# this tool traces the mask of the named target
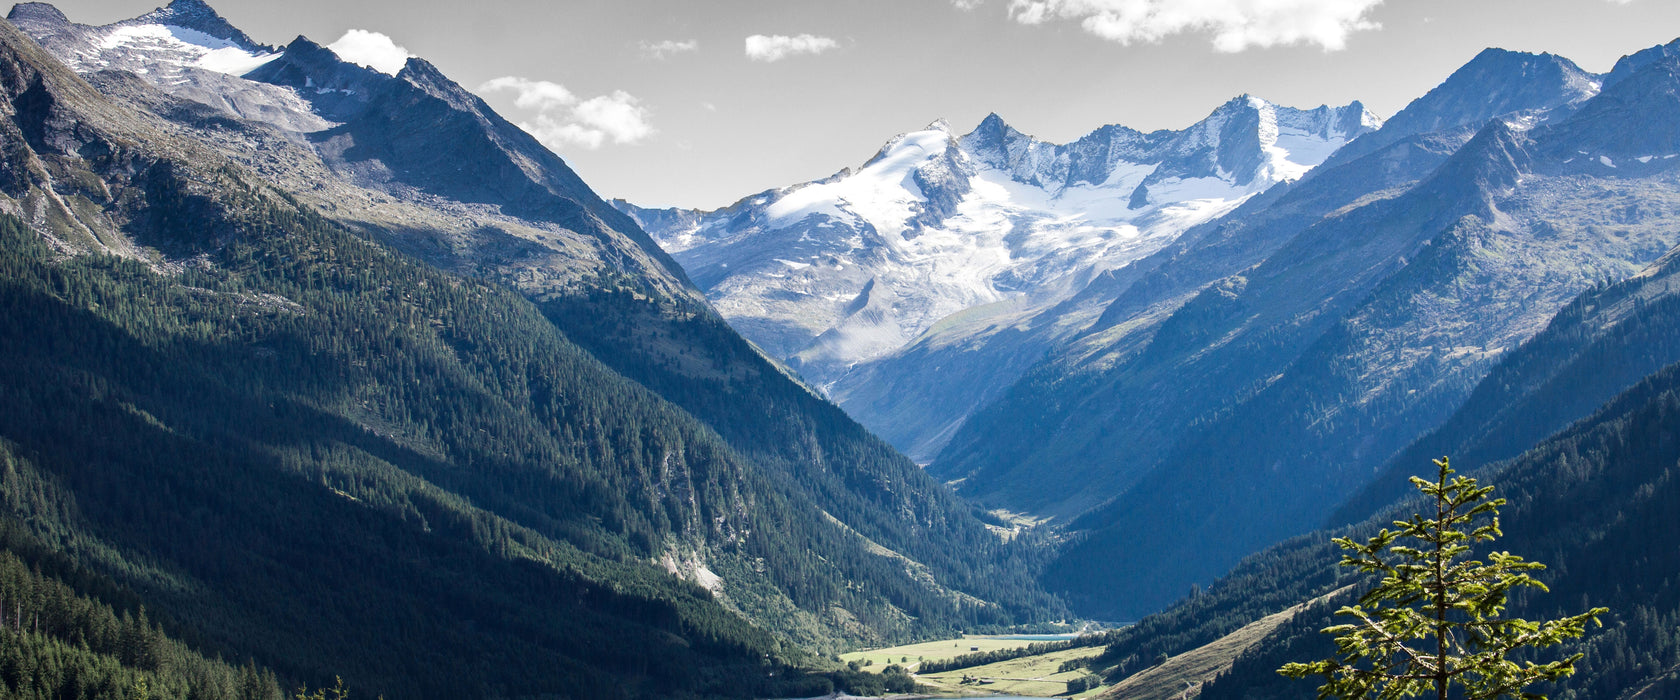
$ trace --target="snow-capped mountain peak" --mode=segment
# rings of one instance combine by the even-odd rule
[[[279,50],[258,43],[232,25],[201,0],[175,0],[167,6],[132,19],[98,27],[74,25],[52,5],[43,3],[24,3],[14,6],[7,19],[41,41],[62,44],[57,52],[78,73],[110,69],[128,70],[161,85],[180,79],[184,69],[198,69],[231,75],[243,75],[279,57]]]
[[[187,129],[200,128],[212,112],[268,125],[273,131],[232,123],[214,140],[235,160],[281,182],[298,183],[338,219],[356,225],[386,226],[395,218],[424,222],[417,230],[435,230],[460,246],[447,248],[456,263],[468,269],[518,276],[522,290],[565,290],[579,278],[606,269],[633,271],[676,296],[691,296],[687,280],[675,263],[625,215],[606,204],[556,155],[422,59],[409,57],[394,76],[343,60],[331,49],[300,36],[282,50],[258,44],[200,0],[175,0],[165,7],[135,18],[100,26],[76,24],[47,4],[16,5],[8,18],[49,52],[96,83],[128,84],[128,78],[100,73],[121,70],[175,98],[208,107],[171,113]],[[493,239],[500,245],[516,239],[521,255],[482,254],[474,243]],[[151,101],[156,96],[124,88],[124,99]]]
[[[954,142],[948,126],[941,120],[933,123],[926,129],[901,135],[890,142],[872,159],[861,168],[825,182],[809,184],[787,192],[764,211],[771,226],[789,226],[816,216],[868,225],[881,236],[896,237],[903,233],[909,220],[917,214],[917,205],[927,201],[915,176],[917,172],[948,151]]]
[[[246,33],[234,26],[202,0],[172,0],[168,5],[133,19],[132,23],[140,25],[153,24],[190,29],[254,53],[274,53],[274,48],[254,42]]]
[[[1348,141],[1382,123],[1359,104],[1298,111],[1244,95],[1230,101],[1187,130],[1144,133],[1121,126],[1104,126],[1069,144],[1054,144],[1024,134],[993,113],[959,137],[943,119],[891,139],[863,165],[821,180],[754,195],[716,212],[657,212],[621,205],[674,254],[727,318],[756,343],[799,366],[808,378],[826,386],[859,366],[903,348],[947,317],[999,301],[1014,309],[1058,303],[1098,275],[1154,252],[1191,226],[1223,214],[1258,192],[1302,175]]]

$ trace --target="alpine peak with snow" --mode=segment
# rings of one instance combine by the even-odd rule
[[[1299,178],[1353,138],[1381,127],[1382,121],[1360,104],[1300,110],[1240,95],[1189,128],[1145,133],[1119,125],[1103,126],[1072,143],[1057,145],[1025,135],[993,113],[967,134],[957,135],[943,119],[892,139],[865,164],[821,180],[758,193],[711,212],[645,209],[617,201],[674,256],[736,329],[801,372],[865,424],[917,458],[929,457],[980,396],[964,401],[930,401],[895,390],[901,402],[947,408],[930,410],[931,419],[907,422],[862,397],[883,391],[864,377],[920,343],[988,343],[985,338],[1066,302],[1099,275],[1127,265],[1165,246],[1188,228],[1225,214],[1259,192]],[[1015,377],[1008,369],[1044,348],[1043,342],[1015,343],[985,371],[976,392],[996,391]],[[939,383],[919,374],[938,370],[932,362],[895,372],[904,387]]]
[[[277,48],[258,44],[200,0],[173,0],[169,5],[137,17],[101,27],[86,27],[74,24],[52,4],[35,2],[15,4],[7,19],[52,49],[69,49],[58,51],[70,66],[80,72],[107,69],[127,70],[157,80],[180,80],[185,69],[194,68],[232,75],[242,75],[280,56]]]
[[[422,59],[409,57],[399,70],[369,68],[301,35],[283,47],[260,45],[201,0],[173,0],[164,8],[99,27],[74,23],[52,4],[31,2],[15,5],[6,19],[79,75],[207,131],[228,157],[293,190],[343,224],[369,231],[397,228],[434,233],[395,240],[410,252],[456,271],[494,276],[532,294],[555,294],[613,268],[627,270],[663,292],[680,297],[698,297],[679,268],[635,223],[599,198],[562,159]],[[124,74],[196,107],[159,104],[155,95],[119,87]],[[216,126],[229,117],[244,121],[236,135]]]

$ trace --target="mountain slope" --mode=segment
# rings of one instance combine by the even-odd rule
[[[318,84],[341,79],[357,91],[314,92],[227,75],[172,96],[133,72],[97,71],[83,80],[7,26],[3,73],[9,92],[5,210],[23,216],[32,232],[10,240],[21,267],[14,305],[55,311],[9,328],[93,335],[109,346],[161,345],[156,353],[118,353],[139,366],[44,354],[35,335],[14,337],[16,357],[31,357],[36,372],[11,375],[19,387],[40,375],[78,377],[59,391],[63,423],[25,423],[8,434],[50,483],[79,467],[63,427],[106,420],[125,426],[119,436],[82,445],[127,468],[136,503],[212,500],[214,516],[230,541],[254,537],[264,544],[236,557],[286,563],[283,591],[317,577],[343,581],[346,601],[395,585],[416,611],[453,597],[493,606],[502,622],[477,630],[475,602],[434,620],[458,648],[530,647],[518,653],[601,667],[601,676],[545,661],[499,681],[502,664],[437,663],[384,637],[409,616],[371,605],[360,613],[367,637],[318,647],[334,605],[302,613],[202,558],[180,560],[139,506],[112,507],[97,481],[81,481],[64,498],[99,505],[95,522],[43,523],[70,541],[122,541],[79,552],[107,570],[173,610],[204,610],[198,622],[214,647],[269,659],[313,680],[341,671],[358,687],[484,694],[492,683],[551,693],[568,673],[584,680],[570,693],[768,692],[722,686],[733,663],[782,663],[789,640],[822,648],[1054,616],[1059,605],[1030,581],[1030,549],[1006,543],[920,470],[780,373],[724,327],[638,227],[594,196],[552,155],[417,59],[393,77],[362,70],[301,39],[260,68]],[[226,492],[192,483],[192,496],[161,496],[142,475],[206,460],[239,464]],[[461,167],[500,178],[510,199],[425,162],[425,155],[379,129],[418,125],[413,138],[452,138]],[[402,552],[435,551],[404,564],[448,579],[407,591],[399,580],[434,581],[413,571],[361,572],[336,569],[338,558],[384,561]],[[525,610],[557,587],[611,600],[598,615]],[[325,519],[289,540],[259,534],[296,515],[246,507],[253,494]],[[311,562],[302,553],[329,529],[374,542],[332,547],[329,562]],[[639,377],[683,407],[600,363],[594,354],[672,373]],[[295,629],[256,649],[232,621],[258,631],[296,615]],[[91,386],[116,385],[140,413],[111,416]],[[32,389],[9,394],[17,416],[45,415]],[[175,434],[177,461],[132,461]],[[623,645],[567,630],[631,626]],[[541,309],[499,287],[435,269],[504,281],[547,305]],[[505,578],[507,587],[468,594],[478,571]],[[651,670],[636,644],[652,655],[671,643],[670,663]],[[162,579],[126,563],[138,556],[172,571]],[[234,110],[261,98],[292,116]],[[28,245],[37,234],[67,259],[55,262]],[[171,588],[177,573],[202,582],[195,595]],[[43,281],[67,276],[91,284],[67,292]],[[558,328],[566,312],[595,311],[589,322]],[[621,673],[632,680],[613,688],[586,680]],[[98,299],[92,319],[72,313],[82,298]],[[246,396],[275,396],[276,415]],[[67,34],[110,30],[61,24]],[[206,104],[206,93],[246,98]],[[776,629],[772,638],[735,615]],[[196,330],[183,330],[182,318],[205,319]],[[524,624],[553,628],[533,638]],[[758,443],[767,430],[786,442]]]
[[[391,76],[340,60],[333,52],[302,37],[280,50],[256,44],[199,0],[176,0],[163,10],[98,28],[72,23],[53,6],[31,2],[15,6],[8,18],[76,70],[89,75],[107,91],[145,102],[144,109],[172,116],[199,139],[220,145],[226,156],[243,163],[347,226],[386,235],[409,251],[457,271],[517,280],[534,293],[557,293],[585,278],[617,270],[644,280],[669,296],[693,294],[680,268],[631,221],[602,201],[562,160],[420,58]],[[120,81],[134,78],[191,104],[162,104],[157,97],[122,89]]]
[[[1642,688],[1662,698],[1675,689],[1672,671],[1680,660],[1680,640],[1672,632],[1680,602],[1672,582],[1680,564],[1671,554],[1680,528],[1669,514],[1680,495],[1673,488],[1676,401],[1680,391],[1680,365],[1669,364],[1632,382],[1563,430],[1516,448],[1517,457],[1474,469],[1455,452],[1444,453],[1512,502],[1503,512],[1500,547],[1550,565],[1541,576],[1553,592],[1517,601],[1515,614],[1529,617],[1557,615],[1589,603],[1613,608],[1607,627],[1571,649],[1588,653],[1579,675],[1551,693],[1572,689],[1593,697],[1627,697]],[[1584,393],[1598,393],[1623,371],[1616,358],[1642,363],[1652,341],[1675,322],[1677,312],[1660,280],[1671,273],[1673,254],[1630,280],[1588,291],[1561,313],[1548,330],[1505,358],[1474,391],[1475,396],[1515,395],[1509,407],[1472,399],[1448,425],[1470,425],[1479,405],[1488,438],[1461,443],[1484,453],[1524,430],[1553,423],[1557,409],[1543,399],[1572,399],[1570,373],[1592,379],[1579,385]],[[1366,586],[1342,566],[1330,536],[1364,537],[1424,504],[1408,488],[1356,524],[1295,538],[1247,558],[1219,581],[1124,632],[1099,663],[1115,676],[1136,673],[1140,661],[1159,653],[1174,654],[1206,644],[1250,622],[1350,584]],[[1203,687],[1204,697],[1311,698],[1314,684],[1285,679],[1274,673],[1283,662],[1325,657],[1334,650],[1320,630],[1331,623],[1333,604],[1310,611],[1237,660],[1229,675]],[[1406,473],[1426,473],[1426,462],[1409,464]],[[1595,359],[1608,362],[1586,375]]]
[[[151,606],[187,623],[208,650],[257,657],[315,683],[342,671],[361,689],[477,695],[492,681],[516,689],[635,695],[709,683],[686,675],[737,664],[756,669],[777,643],[718,606],[707,593],[623,557],[701,519],[697,512],[632,505],[647,466],[564,447],[540,463],[508,454],[518,435],[541,435],[542,412],[512,413],[493,399],[518,366],[475,362],[473,348],[538,350],[541,376],[596,395],[570,404],[586,424],[659,427],[642,442],[655,450],[686,440],[693,461],[667,462],[664,474],[716,493],[700,502],[727,510],[720,488],[739,490],[743,467],[720,446],[705,450],[705,430],[566,346],[533,310],[522,332],[485,339],[488,317],[462,316],[449,308],[489,309],[511,322],[521,314],[511,295],[443,278],[334,228],[207,150],[164,131],[160,121],[112,104],[8,26],[0,26],[0,73],[5,83],[6,208],[33,216],[35,231],[8,217],[5,240],[5,426],[9,512],[50,544],[141,592]],[[632,629],[624,639],[666,648],[674,675],[656,677],[611,658],[612,644],[582,632],[605,623]],[[435,654],[460,647],[500,650],[527,672],[475,670]],[[402,653],[405,623],[430,641],[431,652]],[[555,586],[604,603],[553,608]],[[63,255],[88,246],[129,256]],[[134,257],[188,276],[165,278]],[[585,667],[621,670],[612,682]],[[496,432],[447,426],[464,419]],[[555,450],[540,439],[522,449]]]
[[[1556,316],[1545,330],[1498,366],[1447,422],[1394,457],[1376,478],[1331,516],[1337,522],[1361,518],[1399,492],[1406,463],[1423,454],[1448,453],[1462,455],[1468,465],[1509,459],[1544,435],[1562,428],[1650,372],[1680,359],[1667,320],[1673,300],[1674,252],[1669,253],[1664,260],[1631,278],[1581,296]],[[1560,129],[1572,135],[1588,132],[1603,134],[1590,139],[1604,153],[1646,165],[1656,156],[1627,154],[1653,149],[1679,150],[1659,124],[1644,123],[1613,130],[1594,129],[1597,121],[1615,119],[1607,113],[1674,108],[1672,68],[1647,73],[1639,70],[1674,58],[1677,44],[1668,44],[1623,57],[1604,82],[1614,89],[1613,99]],[[1615,213],[1624,218],[1634,218],[1655,202],[1635,202]],[[1622,88],[1617,84],[1637,75],[1641,83]],[[1667,103],[1639,104],[1654,94]],[[1565,158],[1581,155],[1579,148]]]
[[[1513,459],[1475,474],[1511,503],[1501,511],[1504,536],[1497,545],[1549,566],[1539,576],[1551,592],[1515,601],[1510,614],[1531,619],[1579,612],[1582,604],[1609,606],[1605,629],[1590,629],[1585,639],[1565,645],[1554,654],[1584,653],[1574,677],[1534,690],[1556,697],[1670,697],[1680,690],[1680,640],[1675,624],[1680,618],[1680,593],[1674,586],[1680,530],[1671,514],[1679,497],[1674,472],[1677,426],[1673,418],[1680,405],[1680,367],[1670,366],[1643,380],[1584,419]],[[1333,622],[1328,606],[1273,635],[1251,653],[1238,659],[1229,673],[1202,688],[1203,698],[1312,698],[1313,683],[1280,678],[1275,671],[1283,662],[1322,658],[1334,650],[1320,630]],[[1280,545],[1267,555],[1273,562],[1284,556],[1293,566],[1274,567],[1250,581],[1254,593],[1292,587],[1282,582],[1297,577],[1323,579],[1339,557],[1335,549],[1320,536]],[[1352,529],[1351,536],[1367,536],[1388,520],[1423,504],[1409,499]],[[1247,607],[1240,592],[1223,588],[1216,593],[1226,606]],[[1258,573],[1259,556],[1243,568]]]
[[[1429,122],[1445,124],[1446,130],[1423,134],[1408,131],[1419,119],[1400,119],[1340,150],[1299,182],[1248,201],[1230,214],[1194,228],[1162,251],[1096,280],[1076,301],[1103,308],[1092,327],[1057,348],[996,403],[978,413],[929,468],[942,479],[963,480],[961,489],[972,498],[1015,509],[1071,516],[1116,495],[1149,468],[1196,417],[1226,399],[1223,392],[1148,390],[1149,409],[1111,398],[1122,379],[1171,316],[1200,293],[1207,304],[1231,294],[1236,278],[1280,251],[1299,234],[1319,222],[1399,195],[1435,171],[1483,125],[1483,109],[1504,109],[1514,117],[1567,109],[1581,96],[1569,78],[1533,84],[1535,75],[1546,76],[1556,57],[1489,50],[1403,112],[1434,115]],[[1465,94],[1525,95],[1448,120]],[[1170,387],[1176,382],[1168,364],[1137,384]],[[1198,309],[1191,307],[1173,326],[1195,328]],[[1198,341],[1180,338],[1181,352],[1192,352]],[[1566,77],[1581,72],[1574,69],[1559,72]]]
[[[647,211],[623,203],[685,266],[731,324],[773,355],[785,359],[863,422],[918,457],[930,457],[971,408],[1001,387],[1047,346],[1044,338],[992,344],[992,338],[1071,297],[1096,275],[1149,254],[1195,223],[1209,219],[1279,182],[1295,179],[1342,144],[1380,123],[1359,105],[1302,111],[1242,96],[1188,129],[1145,134],[1119,126],[1104,127],[1068,145],[1049,144],[1021,134],[993,114],[968,134],[958,136],[943,122],[895,138],[864,166],[818,181],[761,193],[714,212]],[[952,363],[916,351],[955,344],[979,349]],[[965,382],[939,376],[947,364],[963,367]]]
[[[1391,458],[1379,474],[1331,515],[1333,522],[1359,521],[1406,492],[1407,480],[1425,455],[1452,454],[1460,464],[1471,467],[1510,459],[1552,433],[1591,413],[1606,401],[1662,367],[1680,361],[1680,338],[1673,326],[1680,318],[1680,261],[1672,250],[1664,259],[1627,280],[1585,292],[1556,315],[1545,330],[1502,359],[1446,422]]]
[[[1600,91],[1608,78],[1584,70],[1566,58],[1547,53],[1535,54],[1490,48],[1484,50],[1446,78],[1442,83],[1408,105],[1386,122],[1381,133],[1333,157],[1331,162],[1342,162],[1358,158],[1385,147],[1406,136],[1438,132],[1464,126],[1478,127],[1496,117],[1527,124],[1540,123],[1564,116]]]
[[[541,375],[569,390],[608,394],[571,403],[609,425],[648,430],[641,444],[664,451],[693,440],[662,479],[642,460],[606,461],[581,449],[530,440],[537,425],[495,405],[492,378],[446,349],[485,331],[450,308],[516,309],[485,288],[451,291],[449,281],[404,270],[352,237],[283,216],[259,203],[249,223],[270,233],[240,239],[210,256],[217,268],[178,282],[124,260],[84,255],[63,262],[13,218],[6,236],[4,434],[11,484],[7,515],[77,560],[138,590],[149,606],[189,625],[203,652],[262,659],[288,676],[320,684],[341,673],[360,691],[443,696],[480,695],[493,683],[518,693],[551,692],[637,696],[700,686],[703,669],[758,665],[776,642],[718,605],[708,593],[637,562],[632,554],[706,516],[637,502],[671,478],[693,485],[706,508],[726,506],[714,493],[738,489],[743,467],[705,446],[695,426],[660,429],[658,405],[590,365],[581,353],[553,355]],[[664,649],[674,675],[651,674],[588,629],[620,628],[622,641]],[[513,665],[473,668],[467,649],[489,650]],[[366,298],[375,284],[402,295],[383,304],[342,304]],[[428,318],[453,329],[446,337],[426,333]],[[550,453],[543,463],[508,451]],[[540,329],[546,323],[528,312],[525,327]],[[627,456],[623,439],[604,440]],[[562,590],[576,601],[555,607]]]
[[[1540,80],[1548,89],[1512,92],[1552,96],[1461,141],[1460,130],[1406,137],[1308,177],[1258,211],[1241,212],[1192,233],[1184,247],[1131,281],[1096,328],[1032,372],[996,405],[971,420],[931,469],[990,505],[1021,511],[1074,515],[1110,495],[1116,499],[1072,524],[1089,532],[1047,572],[1047,580],[1066,581],[1076,606],[1087,614],[1124,619],[1149,612],[1261,547],[1312,527],[1401,448],[1448,417],[1501,354],[1535,333],[1576,294],[1603,279],[1630,276],[1673,245],[1674,170],[1659,154],[1618,170],[1600,159],[1627,157],[1606,151],[1577,154],[1603,139],[1582,134],[1642,133],[1665,114],[1660,62],[1646,68],[1640,93],[1611,86],[1587,101],[1555,72],[1515,71],[1504,81]],[[1649,94],[1645,109],[1606,110],[1603,106]],[[1285,474],[1310,486],[1289,490],[1278,485]],[[1514,65],[1556,65],[1543,55]],[[1072,576],[1097,568],[1105,577]],[[1404,174],[1428,166],[1414,182]],[[1443,111],[1421,103],[1416,112]]]
[[[1393,213],[1374,206],[1353,212],[1377,215],[1352,227],[1321,225],[1307,231],[1253,272],[1235,304],[1215,311],[1216,317],[1266,329],[1264,340],[1218,346],[1205,356],[1225,367],[1249,365],[1253,390],[1183,436],[1154,471],[1113,505],[1088,520],[1104,530],[1083,545],[1119,555],[1135,573],[1152,580],[1155,601],[1174,594],[1169,582],[1206,579],[1253,549],[1311,526],[1397,450],[1450,415],[1499,355],[1539,330],[1555,311],[1596,278],[1628,276],[1672,245],[1678,180],[1672,167],[1615,175],[1543,154],[1584,146],[1572,133],[1598,99],[1617,99],[1617,88],[1589,101],[1571,120],[1523,136],[1496,121],[1419,186],[1393,201]],[[1371,273],[1371,285],[1300,295],[1303,282],[1349,278],[1349,267],[1323,267],[1309,251],[1335,250],[1362,231],[1379,231],[1396,224],[1421,236],[1381,254],[1346,258]],[[1179,571],[1194,567],[1192,549],[1206,562],[1195,576],[1151,575],[1154,562],[1174,561]],[[1318,309],[1300,308],[1267,324],[1266,318],[1297,298],[1326,300]],[[1271,485],[1285,472],[1313,484],[1309,489],[1281,490]],[[1162,500],[1148,494],[1181,493],[1187,484],[1200,485],[1194,495]],[[1242,535],[1204,547],[1212,532],[1233,530]],[[1268,279],[1268,267],[1285,260],[1289,275]],[[1137,533],[1172,522],[1160,540]],[[1203,322],[1198,331],[1219,339],[1224,328]],[[1633,205],[1650,207],[1634,218],[1613,213]],[[1633,125],[1593,121],[1602,129],[1626,129]],[[1070,562],[1091,551],[1075,549]],[[1293,347],[1291,337],[1310,341]]]

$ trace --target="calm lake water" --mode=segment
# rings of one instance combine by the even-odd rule
[[[1028,634],[1024,635],[1018,635],[991,637],[992,639],[1009,640],[1034,641],[1062,641],[1074,639],[1077,635],[1073,634]],[[974,700],[990,700],[985,698],[975,698]]]

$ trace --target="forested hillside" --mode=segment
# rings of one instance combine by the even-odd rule
[[[28,700],[56,698],[189,697],[222,700],[279,700],[284,696],[273,672],[250,663],[235,665],[204,657],[170,633],[179,633],[181,627],[151,619],[139,597],[103,577],[93,575],[32,537],[13,520],[0,518],[0,684],[10,697]],[[6,454],[3,481],[9,496],[18,485],[15,462]]]
[[[74,24],[48,5],[19,5],[12,18],[69,64],[82,67],[103,98],[156,120],[156,127],[239,164],[333,222],[446,271],[502,284],[539,303],[564,334],[602,361],[697,417],[782,488],[812,499],[787,526],[873,555],[821,556],[844,574],[800,578],[799,588],[829,591],[815,596],[783,590],[756,561],[731,555],[721,533],[659,543],[654,559],[685,578],[719,588],[727,604],[788,639],[820,647],[895,640],[952,629],[1062,616],[1061,607],[1031,577],[1041,550],[1024,541],[1005,545],[967,505],[828,403],[810,394],[732,332],[634,222],[603,202],[558,157],[424,61],[415,58],[394,76],[343,61],[328,49],[300,37],[259,70],[239,78],[183,68],[169,51],[132,50],[88,38],[129,27],[203,26],[238,39],[212,9],[197,0],[177,0],[164,10],[102,28]],[[129,66],[135,73],[91,69],[106,65]],[[436,143],[453,144],[446,157],[431,151]],[[791,549],[782,556],[793,561],[809,555]],[[830,593],[851,601],[833,606]]]
[[[1059,603],[1032,585],[1026,547],[1007,544],[914,466],[779,373],[705,311],[668,294],[672,279],[641,280],[633,266],[596,279],[569,308],[549,296],[548,313],[500,283],[453,274],[394,249],[391,231],[350,230],[235,161],[188,123],[205,115],[190,108],[160,116],[148,107],[172,103],[132,77],[101,76],[114,101],[60,65],[8,25],[0,25],[0,142],[9,154],[0,176],[0,219],[0,449],[5,454],[5,519],[91,576],[105,577],[169,625],[188,655],[250,660],[288,684],[330,685],[337,675],[358,695],[616,697],[797,695],[827,692],[833,680],[806,675],[819,661],[807,651],[1056,616]],[[764,375],[759,382],[719,382],[702,364],[665,377],[637,361],[738,352],[725,366]],[[573,334],[655,387],[650,389],[606,365],[567,337]],[[790,446],[737,450],[730,442],[755,445],[777,429]],[[656,333],[664,321],[685,335],[615,337],[618,330]],[[616,320],[568,314],[566,308],[625,314]],[[660,390],[689,403],[693,413],[661,397]]]
[[[270,660],[282,673],[319,684],[340,673],[361,691],[409,695],[483,692],[486,687],[630,695],[706,685],[701,669],[721,663],[759,664],[779,643],[713,602],[706,591],[638,562],[699,521],[734,530],[756,530],[751,517],[778,512],[773,501],[753,510],[728,506],[743,491],[744,465],[694,423],[562,343],[543,319],[506,291],[446,278],[315,222],[270,212],[271,234],[224,250],[214,271],[171,280],[129,260],[84,256],[61,262],[13,218],[5,228],[4,418],[11,514],[50,545],[133,586],[155,608],[191,626],[210,650]],[[690,488],[694,501],[661,500],[659,490]],[[516,663],[485,666],[473,659],[487,651]],[[667,661],[648,667],[642,654],[651,644]]]
[[[909,617],[869,620],[872,628],[899,635],[1063,618],[1067,609],[1032,578],[1053,552],[1049,533],[1034,531],[1006,542],[992,529],[1003,525],[925,474],[916,464],[780,369],[706,307],[686,301],[665,301],[633,288],[604,286],[600,291],[550,300],[539,306],[573,340],[620,373],[648,387],[710,426],[736,451],[792,484],[825,514],[893,554],[876,562],[920,582],[894,601]],[[784,619],[785,610],[765,619]]]
[[[1585,653],[1574,677],[1534,690],[1556,698],[1673,697],[1680,693],[1680,521],[1674,517],[1673,504],[1680,501],[1680,420],[1680,364],[1662,370],[1611,401],[1598,412],[1515,459],[1489,468],[1476,475],[1511,503],[1501,512],[1505,534],[1496,547],[1549,565],[1538,576],[1551,590],[1516,598],[1511,614],[1532,619],[1550,619],[1600,605],[1611,608],[1603,629],[1591,629],[1586,637],[1545,653],[1547,657]],[[1322,658],[1335,651],[1320,629],[1333,623],[1331,612],[1340,603],[1315,607],[1238,660],[1229,673],[1204,687],[1202,698],[1304,698],[1313,696],[1314,683],[1284,679],[1275,672],[1284,662]],[[1278,581],[1334,566],[1338,552],[1322,539],[1280,547],[1299,551],[1288,556],[1305,566],[1268,571],[1270,580]],[[1357,537],[1373,532],[1387,520],[1422,507],[1421,501],[1410,499],[1352,530]],[[1364,588],[1369,581],[1352,581]]]
[[[1675,471],[1680,457],[1680,365],[1670,365],[1636,383],[1585,418],[1517,457],[1471,472],[1511,502],[1500,513],[1505,535],[1495,546],[1549,565],[1539,576],[1552,590],[1515,599],[1516,616],[1550,618],[1600,605],[1612,608],[1605,628],[1550,654],[1587,653],[1576,676],[1547,691],[1554,697],[1627,697],[1644,689],[1652,697],[1669,697],[1680,691],[1680,587],[1680,521],[1672,517],[1672,504],[1680,500]],[[1175,654],[1208,643],[1260,617],[1346,588],[1297,616],[1239,658],[1227,674],[1202,688],[1204,698],[1312,698],[1315,684],[1278,677],[1276,670],[1285,662],[1323,658],[1334,653],[1330,638],[1318,631],[1333,623],[1331,612],[1349,601],[1348,594],[1373,584],[1336,565],[1342,555],[1331,536],[1362,538],[1426,505],[1415,496],[1390,505],[1360,524],[1297,538],[1250,557],[1214,585],[1123,632],[1097,665],[1115,677],[1137,672],[1159,654]],[[1664,324],[1668,315],[1635,313],[1627,322],[1607,327],[1594,345],[1595,352],[1635,351],[1649,339],[1644,329]],[[1552,356],[1549,335],[1530,344],[1547,351],[1511,357],[1503,367],[1517,367]],[[1617,295],[1614,287],[1584,294],[1576,310]],[[1524,423],[1521,415],[1500,415],[1512,424],[1541,424],[1549,417],[1543,406],[1531,423]],[[1492,373],[1479,392],[1511,375],[1504,369]],[[1622,284],[1620,292],[1638,292],[1640,285]],[[1565,317],[1554,328],[1571,325]],[[1410,471],[1428,472],[1428,464]]]

